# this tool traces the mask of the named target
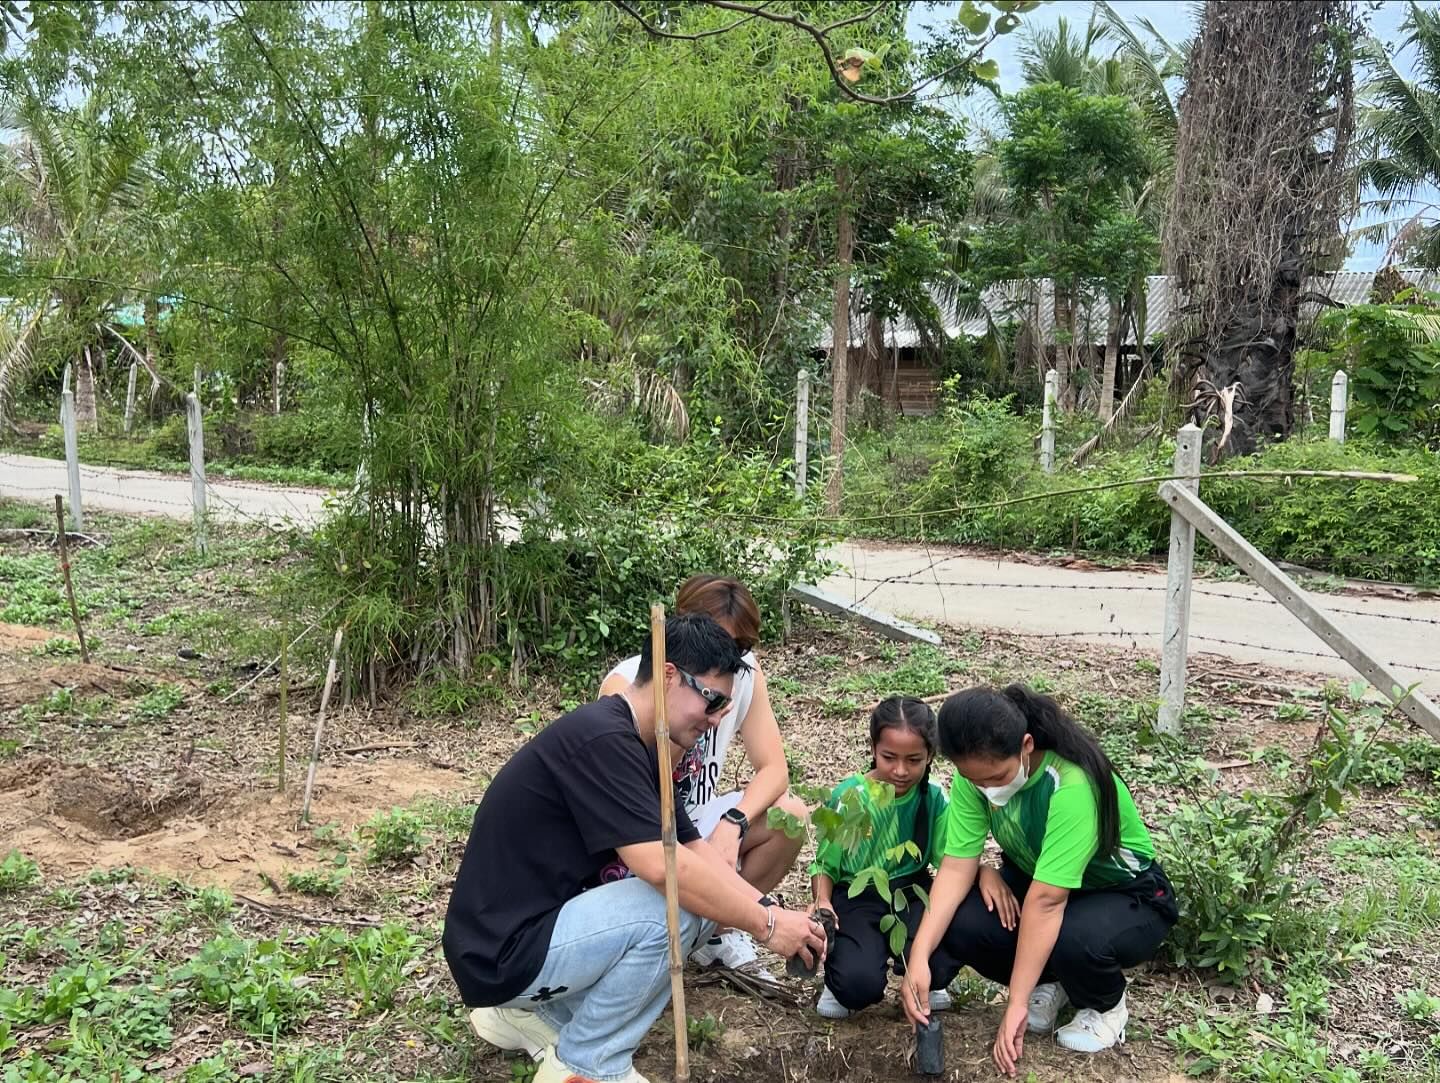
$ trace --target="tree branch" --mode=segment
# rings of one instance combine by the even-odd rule
[[[684,34],[666,31],[655,26],[646,20],[643,15],[623,0],[612,0],[612,4],[640,24],[647,32],[656,37],[673,40],[695,41],[724,34],[756,18],[759,11],[747,15],[726,26],[693,34]],[[768,6],[769,0],[759,6],[762,7]]]
[[[821,50],[831,80],[844,96],[854,101],[867,104],[888,105],[910,100],[923,89],[971,66],[996,36],[994,31],[966,58],[914,84],[903,92],[888,96],[872,96],[855,90],[844,80],[827,36],[834,29],[868,20],[886,5],[878,4],[864,14],[841,20],[823,27],[819,27],[797,16],[767,10],[770,0],[757,6],[729,0],[697,0],[701,5],[743,13],[744,17],[724,27],[695,34],[680,34],[662,30],[650,23],[625,0],[611,0],[612,5],[631,17],[654,37],[675,40],[693,40],[720,35],[756,18],[793,27],[810,36]]]

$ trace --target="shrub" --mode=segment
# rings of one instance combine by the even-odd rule
[[[395,808],[387,812],[376,813],[360,832],[371,840],[366,858],[370,864],[398,864],[412,859],[420,854],[427,841],[424,831],[424,823],[418,814],[407,809]]]
[[[337,472],[354,470],[360,461],[362,450],[362,427],[358,417],[348,415],[338,408],[312,406],[302,412],[257,415],[250,419],[249,428],[253,446],[253,457],[256,462],[311,468]]]
[[[1327,935],[1308,920],[1303,905],[1304,885],[1298,877],[1304,846],[1318,825],[1336,815],[1372,751],[1384,723],[1379,711],[1371,708],[1354,724],[1333,710],[1319,731],[1306,769],[1296,788],[1289,793],[1235,795],[1218,789],[1203,799],[1192,791],[1190,803],[1182,804],[1157,837],[1157,846],[1182,908],[1182,917],[1167,941],[1167,949],[1176,964],[1214,968],[1236,982],[1273,956],[1308,949]],[[1158,744],[1170,755],[1183,754],[1177,743],[1145,730],[1141,743]]]

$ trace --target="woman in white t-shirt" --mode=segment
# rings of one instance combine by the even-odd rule
[[[748,883],[766,894],[780,883],[796,861],[804,842],[768,826],[768,809],[776,806],[803,820],[809,812],[803,803],[788,793],[789,772],[779,727],[770,703],[765,675],[753,652],[760,636],[760,611],[750,591],[736,579],[711,575],[696,575],[684,582],[677,593],[675,612],[708,614],[737,640],[751,669],[736,675],[730,707],[717,725],[689,752],[675,748],[678,791],[695,826]],[[700,962],[739,969],[756,960],[755,947],[743,933],[731,932],[702,947],[691,957]],[[723,772],[730,743],[738,734],[753,773],[743,790],[723,791]],[[603,679],[601,695],[620,692],[633,681],[639,656],[623,660]]]

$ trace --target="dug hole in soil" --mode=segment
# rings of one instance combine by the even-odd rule
[[[44,873],[58,877],[82,875],[92,870],[131,866],[201,884],[244,889],[259,889],[262,873],[281,880],[286,872],[319,866],[326,856],[312,847],[311,833],[296,830],[302,786],[293,784],[286,794],[251,788],[212,789],[201,770],[181,771],[163,782],[132,779],[110,770],[60,762],[48,757],[32,757],[0,769],[0,853],[15,846],[38,863]],[[320,770],[312,799],[311,824],[333,823],[348,831],[364,823],[378,810],[411,804],[417,797],[441,795],[463,788],[465,780],[459,772],[401,759]]]

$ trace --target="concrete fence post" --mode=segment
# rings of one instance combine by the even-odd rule
[[[138,362],[132,362],[129,368],[123,427],[124,435],[129,436],[132,431],[138,371]]]
[[[1177,511],[1172,511],[1171,519],[1160,680],[1159,732],[1170,734],[1179,734],[1184,711],[1188,640],[1188,630],[1195,545],[1195,527]],[[1198,494],[1201,457],[1201,430],[1191,422],[1178,431],[1173,473],[1187,480],[1176,483]]]
[[[61,419],[67,468],[72,529],[77,532],[83,530],[83,513],[81,493],[81,479],[78,455],[78,428],[74,393],[69,388],[69,366],[67,366],[61,399]]]
[[[797,497],[803,498],[807,485],[808,455],[808,429],[810,374],[808,370],[802,368],[797,375],[797,397],[796,422],[794,439],[795,493]]]
[[[1341,444],[1345,442],[1346,417],[1348,405],[1348,376],[1344,370],[1338,370],[1332,379],[1329,431],[1329,438]]]
[[[205,469],[203,425],[201,408],[197,395],[193,392],[186,395],[187,429],[189,440],[190,474],[191,478],[196,552],[204,553],[206,548],[206,509],[207,499]]]
[[[1047,372],[1044,391],[1040,459],[1042,471],[1047,474],[1053,473],[1055,457],[1055,414],[1057,402],[1058,376],[1056,370],[1052,369]]]

